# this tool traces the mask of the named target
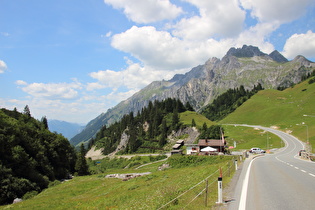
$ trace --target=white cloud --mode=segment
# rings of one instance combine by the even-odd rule
[[[28,83],[22,80],[18,80],[14,83],[20,86],[26,86],[27,84]]]
[[[185,41],[173,36],[167,31],[157,31],[155,27],[151,26],[140,27],[134,26],[132,28],[122,33],[114,35],[111,43],[113,47],[120,50],[131,54],[142,62],[143,62],[144,66],[150,66],[156,69],[176,69],[185,68],[200,64],[205,61],[208,53],[205,54],[206,49],[203,43],[185,40]]]
[[[214,36],[223,38],[226,37],[233,37],[238,35],[242,31],[246,13],[239,6],[238,1],[234,0],[213,0],[209,1],[201,0],[185,0],[188,2],[196,6],[199,10],[199,16],[194,16],[189,18],[185,18],[181,19],[178,23],[173,26],[175,28],[173,32],[175,36],[181,37],[187,40],[204,40]]]
[[[114,91],[111,93],[103,97],[105,101],[106,100],[111,101],[117,104],[122,101],[125,100],[133,95],[137,92],[139,91],[137,90],[131,90],[124,92],[120,92]]]
[[[5,72],[5,71],[7,68],[7,66],[5,62],[1,60],[0,61],[0,74]]]
[[[269,42],[266,39],[269,35],[271,33],[278,27],[272,23],[259,23],[254,26],[253,26],[248,29],[243,31],[234,41],[236,46],[240,47],[244,44],[250,45],[257,46],[261,49],[260,50],[266,53],[270,53],[274,50],[274,46]]]
[[[107,32],[105,36],[108,37],[110,37],[112,35],[112,31],[108,31],[110,32]]]
[[[126,88],[134,92],[139,90],[150,83],[155,80],[170,79],[176,73],[181,73],[184,71],[180,69],[172,71],[160,70],[153,69],[148,66],[144,67],[138,63],[134,63],[128,59],[127,61],[128,67],[121,71],[103,70],[95,72],[88,74],[93,78],[97,80],[97,82],[91,83],[88,84],[87,89],[89,91],[97,89],[107,88],[111,88],[115,90],[121,88]]]
[[[21,85],[26,87],[22,87],[22,90],[30,95],[31,95],[36,98],[57,99],[73,99],[77,98],[79,94],[77,90],[82,89],[82,85],[79,82],[75,81],[71,83],[46,83],[48,84],[42,83],[36,83],[28,84],[22,80],[18,80],[17,82],[16,80],[16,84]]]
[[[173,4],[171,4],[169,0],[104,0],[105,3],[111,5],[117,9],[123,9],[124,14],[133,21],[137,23],[148,23],[160,21],[167,19],[173,19],[183,12],[181,8]]]
[[[96,82],[92,83],[88,83],[86,89],[89,91],[100,89],[102,89],[106,87],[106,86]]]
[[[26,104],[30,107],[31,115],[36,118],[40,120],[42,116],[47,116],[48,119],[54,119],[63,120],[68,122],[85,123],[93,119],[103,112],[110,108],[114,106],[121,101],[126,99],[137,92],[133,90],[128,90],[130,91],[120,92],[114,91],[108,94],[99,96],[87,94],[81,97],[70,100],[61,100],[64,98],[56,99],[58,98],[37,97],[33,96],[27,97],[23,99],[4,99],[0,97],[0,108],[5,107],[12,110],[16,107],[18,111],[22,112]]]
[[[250,44],[260,47],[262,51],[270,52],[274,49],[273,45],[268,42],[268,37],[272,32],[278,28],[279,24],[266,22],[257,24],[246,30],[243,29],[245,18],[245,12],[236,0],[215,0],[211,1],[197,0],[185,0],[195,6],[199,9],[199,15],[195,15],[189,18],[183,18],[173,25],[169,24],[167,26],[170,31],[157,30],[154,26],[144,26],[142,27],[134,26],[122,33],[113,35],[111,45],[117,49],[130,54],[139,60],[142,64],[144,68],[151,68],[157,70],[174,70],[186,68],[187,69],[203,63],[211,57],[223,57],[230,47],[238,47],[244,44]]]
[[[256,17],[262,22],[275,22],[278,24],[287,23],[299,17],[304,14],[307,7],[315,1],[311,0],[276,0],[278,1],[272,0],[240,0],[242,6],[246,9],[251,10],[252,17]]]
[[[286,41],[283,52],[282,52],[285,57],[292,59],[297,55],[301,55],[314,58],[315,56],[315,33],[309,30],[306,34],[294,34]]]
[[[172,71],[185,68],[188,69],[199,64],[204,63],[209,57],[223,57],[230,47],[240,47],[244,44],[257,46],[263,51],[268,53],[274,50],[274,46],[269,41],[270,36],[281,24],[289,22],[304,14],[306,7],[311,4],[312,0],[284,0],[277,1],[271,0],[259,0],[255,1],[247,0],[213,0],[209,1],[199,0],[184,0],[197,8],[200,14],[189,13],[185,13],[185,17],[180,19],[176,23],[167,22],[163,31],[153,26],[134,26],[124,32],[112,36],[111,46],[119,50],[128,53],[139,60],[143,68],[148,70],[150,68],[155,71],[168,70]],[[258,19],[257,23],[249,28],[245,29],[245,22],[246,12],[251,12],[252,16]],[[126,2],[121,0],[115,3],[116,7],[121,7]]]
[[[122,72],[117,72],[110,70],[105,70],[103,71],[101,70],[97,72],[93,72],[89,74],[91,77],[99,81],[101,83],[89,83],[88,86],[88,90],[99,89],[107,87],[115,87],[120,86],[123,84],[122,79]]]
[[[154,27],[150,26],[139,27],[135,26],[124,32],[113,36],[112,42],[112,46],[120,50],[132,55],[143,63],[144,68],[150,68],[156,71],[163,70],[168,70],[172,71],[185,68],[188,69],[197,65],[202,64],[208,59],[212,57],[217,57],[222,58],[230,47],[239,47],[245,44],[249,44],[260,47],[260,49],[266,52],[270,52],[275,48],[265,39],[275,28],[274,24],[265,23],[261,23],[242,32],[236,37],[217,40],[212,38],[201,40],[190,40],[180,39],[172,35],[166,31],[157,31]]]

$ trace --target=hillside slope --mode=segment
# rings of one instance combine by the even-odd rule
[[[273,90],[264,90],[259,92],[241,106],[234,112],[221,121],[220,123],[231,124],[246,124],[270,126],[276,126],[283,130],[290,132],[294,135],[299,137],[302,141],[306,141],[309,137],[310,142],[314,144],[315,140],[315,83],[309,84],[307,80],[283,91]]]
[[[0,205],[10,203],[16,198],[20,198],[27,192],[37,193],[48,187],[49,183],[53,181],[63,179],[68,177],[69,173],[73,173],[75,165],[76,155],[75,151],[67,139],[60,135],[50,132],[47,128],[47,124],[39,121],[31,117],[30,114],[17,112],[16,110],[12,111],[4,109],[0,109]]]
[[[163,100],[167,98],[174,98],[179,99],[184,103],[189,102],[197,112],[219,95],[229,89],[237,88],[242,85],[247,89],[251,89],[259,83],[265,88],[289,87],[292,83],[296,83],[300,81],[302,76],[312,71],[315,67],[315,63],[309,61],[302,56],[297,56],[294,60],[287,62],[285,58],[279,53],[275,51],[269,55],[262,52],[256,47],[244,45],[242,48],[236,49],[232,47],[222,59],[214,58],[209,59],[204,65],[200,65],[183,75],[175,75],[170,81],[157,81],[152,83],[105,113],[103,113],[89,123],[82,132],[71,139],[72,145],[77,145],[78,143],[87,141],[94,136],[97,131],[104,125],[108,125],[113,123],[124,115],[132,112],[136,113],[149,104],[149,101],[159,100]]]

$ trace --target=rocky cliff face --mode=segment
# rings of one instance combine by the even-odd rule
[[[219,95],[231,88],[236,88],[242,85],[247,89],[251,89],[260,82],[264,88],[276,88],[280,85],[287,86],[293,82],[296,83],[300,81],[302,76],[312,71],[315,67],[315,63],[309,61],[302,56],[298,56],[290,62],[277,51],[275,51],[268,55],[262,52],[256,47],[244,45],[242,48],[231,48],[221,60],[217,58],[210,58],[205,64],[195,67],[190,71],[183,75],[175,75],[170,81],[156,81],[141,90],[128,99],[120,103],[106,113],[101,115],[89,123],[85,129],[79,134],[70,140],[73,142],[79,142],[86,141],[94,135],[100,129],[102,125],[110,124],[117,120],[125,114],[139,111],[151,101],[156,100],[162,100],[166,98],[178,98],[184,103],[189,102],[197,112]]]

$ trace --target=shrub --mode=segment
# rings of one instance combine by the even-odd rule
[[[315,81],[315,77],[311,79],[307,82],[310,84],[314,83]]]
[[[196,166],[204,164],[216,164],[224,161],[233,157],[217,156],[188,156],[172,155],[168,160],[169,164],[174,168],[180,168],[192,166]]]
[[[22,200],[26,200],[34,197],[39,194],[38,193],[37,191],[30,191],[25,194],[24,195],[22,199]]]
[[[48,187],[52,187],[60,184],[61,182],[59,180],[55,180],[55,181],[49,183]]]

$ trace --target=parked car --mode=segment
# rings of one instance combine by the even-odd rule
[[[249,152],[252,153],[258,154],[262,153],[266,153],[264,152],[266,151],[259,148],[251,148]]]

